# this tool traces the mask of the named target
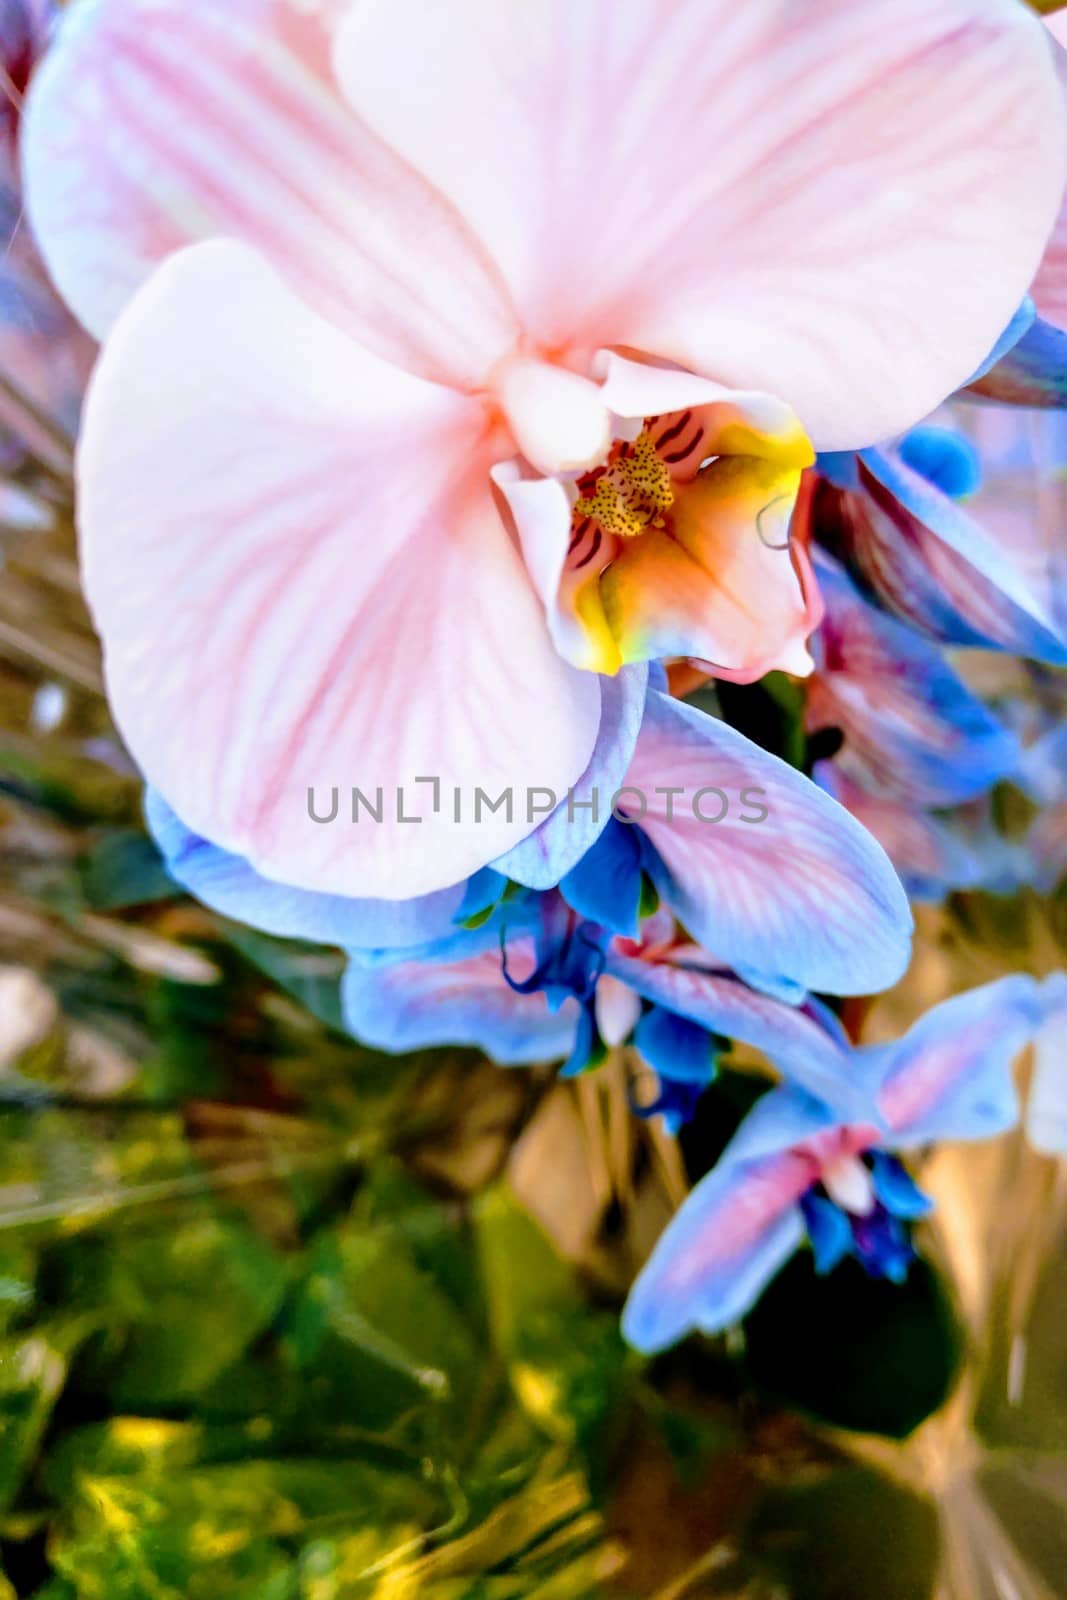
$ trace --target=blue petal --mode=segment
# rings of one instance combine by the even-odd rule
[[[969,384],[974,385],[995,367],[1008,353],[1014,349],[1033,326],[1036,318],[1036,306],[1031,296],[1027,295],[994,345],[989,354],[971,378]]]
[[[817,1098],[797,1088],[779,1087],[762,1096],[739,1127],[721,1159],[730,1163],[749,1163],[780,1154],[843,1126],[841,1117]]]
[[[454,917],[454,923],[461,927],[484,918],[485,914],[500,903],[509,882],[492,868],[486,867],[474,874],[467,882],[462,901]]]
[[[565,1057],[574,1047],[578,1017],[577,1003],[570,999],[557,1014],[550,1013],[543,994],[517,995],[503,980],[499,947],[486,947],[482,939],[474,938],[471,954],[464,959],[445,961],[401,959],[390,965],[367,964],[355,956],[350,960],[342,985],[342,1002],[347,1027],[358,1039],[373,1047],[395,1053],[446,1045],[478,1048],[503,1065],[543,1062]]]
[[[487,868],[471,880],[427,896],[397,901],[352,898],[291,887],[260,876],[244,858],[230,853],[189,831],[157,792],[149,788],[144,796],[147,825],[174,880],[209,907],[221,914],[280,937],[302,938],[350,949],[408,949],[452,934],[470,896],[479,899],[504,887],[504,880]]]
[[[742,963],[738,963],[733,967],[737,977],[752,988],[792,1006],[802,1005],[808,997],[806,988],[795,980],[779,975],[772,975],[758,971]]]
[[[886,850],[911,900],[942,902],[949,893],[965,888],[988,887],[1003,883],[1010,869],[1012,884],[1018,877],[1017,850],[995,832],[988,818],[981,823],[956,811],[943,817],[912,802],[874,795],[840,770],[836,760],[816,762],[812,774],[815,781],[848,808]]]
[[[660,1080],[659,1091],[656,1099],[647,1105],[637,1105],[631,1101],[631,1108],[636,1115],[645,1121],[657,1115],[662,1116],[667,1131],[675,1137],[694,1115],[704,1091],[704,1085],[664,1078]]]
[[[639,1019],[634,1035],[635,1047],[662,1079],[668,1079],[706,1086],[714,1078],[716,1062],[716,1042],[714,1036],[701,1026],[654,1005]]]
[[[580,1007],[572,1052],[560,1070],[560,1078],[572,1078],[579,1075],[593,1065],[597,1065],[603,1059],[604,1048],[597,1029],[594,1008],[590,1001]]]
[[[812,504],[812,521],[817,540],[845,564],[851,576],[869,598],[937,642],[1002,650],[1058,665],[1067,664],[1067,644],[1031,590],[1019,564],[971,514],[926,480],[891,449],[870,449],[859,454],[861,490],[851,493],[817,479]]]
[[[816,644],[823,660],[808,714],[809,732],[828,725],[841,729],[845,742],[833,761],[838,772],[871,795],[920,807],[947,807],[972,799],[1014,771],[1021,756],[1017,740],[948,666],[942,651],[907,626],[865,601],[841,567],[822,553],[814,564],[827,612]]]
[[[584,1004],[593,1000],[597,981],[605,969],[604,934],[602,929],[590,922],[579,922],[558,895],[541,895],[540,919],[534,937],[536,963],[532,972],[524,979],[517,979],[508,968],[510,931],[504,940],[503,973],[505,980],[514,992],[521,994],[543,993],[552,1011],[559,1009],[564,1000],[573,997]]]
[[[716,1333],[741,1319],[805,1237],[799,1205],[779,1177],[788,1177],[780,1157],[777,1162],[736,1166],[722,1162],[694,1188],[670,1223],[634,1285],[624,1309],[621,1326],[626,1341],[648,1355],[663,1349],[693,1330]]]
[[[876,1206],[870,1216],[851,1218],[853,1254],[872,1278],[883,1278],[899,1285],[905,1281],[915,1254],[909,1231],[903,1223],[880,1206]]]
[[[1067,334],[1054,325],[1039,318],[995,365],[971,381],[973,392],[984,398],[1020,406],[1058,408],[1067,404]]]
[[[905,895],[882,848],[841,808],[798,771],[760,748],[726,723],[684,703],[652,692],[626,784],[641,797],[643,812],[635,819],[648,843],[647,870],[661,898],[692,936],[723,963],[823,992],[870,993],[894,983],[908,964],[912,919]],[[762,796],[755,816],[745,813],[753,795]],[[710,810],[706,797],[713,789],[718,794]]]
[[[660,1350],[694,1329],[716,1333],[742,1317],[806,1234],[800,1202],[810,1187],[811,1161],[797,1154],[795,1146],[839,1126],[829,1109],[800,1091],[784,1089],[765,1094],[748,1116],[713,1170],[697,1184],[668,1226],[634,1286],[623,1314],[623,1336],[644,1353]]]
[[[801,1200],[801,1208],[810,1243],[814,1254],[816,1272],[820,1275],[828,1275],[852,1250],[852,1228],[849,1218],[833,1201],[809,1191]]]
[[[875,1195],[889,1213],[905,1221],[917,1220],[932,1212],[934,1202],[916,1184],[908,1171],[898,1159],[884,1151],[874,1151],[870,1158],[872,1181]]]
[[[638,933],[642,890],[643,852],[639,831],[612,818],[594,845],[560,882],[560,890],[567,902],[581,915],[621,935],[636,939]]]
[[[785,1077],[854,1120],[871,1114],[870,1090],[854,1078],[851,1047],[838,1022],[812,1001],[797,1007],[752,989],[732,974],[674,962],[649,960],[608,946],[605,969],[643,997],[723,1038],[733,1039],[762,1051]]]
[[[962,498],[974,493],[981,482],[982,472],[979,456],[973,445],[962,435],[943,427],[927,425],[912,430],[900,440],[897,449],[902,460],[943,493],[954,499]]]

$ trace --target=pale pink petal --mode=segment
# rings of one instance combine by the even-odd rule
[[[641,1001],[636,992],[623,982],[610,974],[606,973],[598,979],[595,996],[595,1011],[598,1030],[605,1044],[611,1047],[620,1045],[628,1039],[641,1014]]]
[[[244,245],[218,241],[191,247],[160,268],[116,326],[100,362],[89,398],[80,462],[83,555],[88,594],[106,646],[108,681],[120,727],[148,777],[193,831],[247,858],[264,876],[339,893],[397,899],[446,886],[508,849],[528,832],[524,787],[543,784],[562,794],[587,764],[599,720],[600,684],[562,663],[551,645],[538,601],[490,498],[483,415],[476,402],[389,368],[307,311],[268,267]],[[372,798],[383,788],[384,821],[346,821],[352,784]],[[309,818],[306,791],[313,786],[320,815],[335,784],[341,791],[339,819],[328,825]],[[516,789],[513,811],[473,811],[477,786],[494,800],[509,785]],[[404,786],[404,812],[423,821],[405,824],[398,816],[397,786]]]
[[[296,0],[81,0],[64,17],[60,37],[35,79],[26,117],[25,155],[30,216],[56,282],[76,313],[100,337],[156,262],[177,247],[218,234],[240,238],[259,247],[311,306],[377,353],[425,376],[473,381],[514,341],[514,319],[495,269],[445,199],[362,127],[341,99],[328,64],[330,33],[341,0],[311,5]]]
[[[815,1160],[800,1151],[787,1150],[759,1159],[735,1162],[726,1157],[697,1185],[668,1226],[635,1283],[622,1315],[623,1336],[640,1351],[653,1353],[680,1339],[689,1330],[718,1332],[745,1315],[768,1282],[803,1241],[804,1229],[797,1201],[820,1174]]]
[[[895,1145],[908,1147],[945,1139],[987,1138],[1008,1130],[1017,1119],[1018,1107],[1012,1075],[1013,1061],[1033,1036],[1042,1019],[1042,998],[1035,980],[1020,972],[952,996],[926,1012],[901,1039],[890,1045],[869,1047],[859,1070],[874,1084],[880,1077],[876,1104]]]
[[[776,396],[756,391],[739,391],[683,370],[640,363],[608,350],[597,355],[594,365],[602,374],[601,396],[604,404],[619,417],[633,420],[691,412],[704,429],[700,450],[686,456],[682,467],[672,466],[672,477],[681,481],[691,480],[706,458],[719,455],[752,456],[796,468],[806,468],[814,463],[813,449],[792,408]]]
[[[1040,315],[1061,329],[1067,330],[1067,192],[1062,204],[1031,291]],[[1067,47],[1067,13],[1059,12],[1044,18],[1046,26],[1057,43],[1054,53],[1062,89],[1067,96]]]
[[[775,0],[458,0],[434,6],[363,0],[350,11],[337,40],[339,72],[355,107],[457,203],[503,270],[531,336],[546,350],[579,355],[597,346],[621,346],[685,366],[737,388],[765,390],[790,402],[819,448],[852,447],[904,430],[970,376],[991,348],[1029,286],[1060,199],[1065,172],[1063,114],[1044,29],[1018,0],[810,0],[799,6]]]

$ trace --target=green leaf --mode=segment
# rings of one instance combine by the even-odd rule
[[[94,1391],[104,1390],[118,1407],[152,1407],[188,1400],[204,1390],[267,1326],[280,1308],[289,1280],[285,1262],[260,1238],[238,1219],[220,1215],[206,1202],[185,1214],[177,1213],[168,1227],[145,1234],[113,1233],[103,1240],[82,1243],[81,1295],[96,1297],[110,1324],[109,1338],[98,1342],[84,1379]]]
[[[35,1297],[36,1253],[22,1240],[0,1238],[0,1334],[5,1333],[26,1316],[33,1306]]]
[[[183,892],[169,876],[156,847],[143,832],[131,830],[108,832],[93,843],[82,860],[82,878],[86,899],[95,910],[109,910],[152,903],[177,897]]]
[[[40,1442],[67,1377],[70,1357],[90,1329],[84,1320],[74,1319],[38,1326],[33,1332],[0,1340],[0,1511],[13,1504],[25,1475],[32,1466]]]
[[[476,1208],[476,1225],[492,1333],[507,1362],[510,1381],[520,1403],[537,1425],[555,1439],[578,1445],[595,1479],[599,1480],[609,1424],[625,1415],[624,1398],[635,1368],[619,1334],[616,1314],[591,1310],[571,1270],[558,1256],[544,1234],[516,1203],[505,1187],[483,1194]]]
[[[340,980],[343,969],[343,958],[335,951],[307,943],[277,939],[240,925],[226,923],[226,932],[230,943],[272,981],[291,995],[315,1017],[333,1031],[344,1032],[344,1023],[340,994]]]
[[[373,1429],[386,1429],[414,1410],[449,1413],[458,1420],[465,1416],[483,1377],[483,1358],[478,1342],[463,1316],[419,1264],[397,1225],[367,1224],[354,1217],[320,1237],[311,1253],[309,1270],[286,1314],[283,1343],[293,1364],[313,1385],[321,1413],[344,1417]]]
[[[387,1472],[357,1459],[312,1460],[246,1460],[149,1479],[84,1475],[54,1552],[56,1568],[73,1582],[80,1600],[114,1600],[117,1595],[161,1600],[264,1600],[268,1596],[314,1596],[315,1590],[301,1582],[323,1574],[324,1552],[350,1545],[340,1564],[354,1580],[371,1578],[370,1569],[408,1548],[441,1515],[439,1499],[416,1472]]]

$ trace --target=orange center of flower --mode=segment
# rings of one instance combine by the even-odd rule
[[[573,512],[575,529],[586,518],[593,519],[605,532],[631,538],[643,533],[650,523],[662,525],[662,514],[672,505],[674,496],[669,470],[659,455],[647,426],[633,442],[616,442],[605,465],[583,476],[577,484],[581,493]]]
[[[604,534],[629,539],[642,535],[650,528],[663,528],[678,489],[673,470],[692,468],[705,435],[703,426],[689,410],[677,417],[648,417],[634,441],[616,440],[606,462],[577,480],[579,496],[573,508],[571,551],[574,555],[592,531],[594,543],[578,566],[593,558]]]

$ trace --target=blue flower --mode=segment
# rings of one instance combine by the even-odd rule
[[[878,1148],[860,1159],[855,1173],[869,1172],[869,1193],[866,1182],[860,1177],[858,1209],[850,1209],[849,1203],[831,1197],[822,1180],[802,1194],[799,1203],[819,1274],[826,1274],[848,1255],[854,1256],[871,1276],[902,1283],[915,1256],[909,1225],[930,1212],[933,1202],[918,1188],[900,1160]]]
[[[1015,1124],[1018,1108],[1011,1072],[1013,1059],[1041,1022],[1043,1007],[1036,983],[1019,975],[961,994],[932,1009],[896,1044],[850,1050],[849,1073],[868,1101],[846,1121],[822,1102],[792,1086],[773,1091],[758,1102],[713,1170],[698,1184],[669,1225],[634,1286],[623,1317],[624,1335],[640,1350],[653,1353],[693,1330],[716,1333],[744,1315],[786,1260],[808,1238],[820,1271],[827,1271],[849,1253],[871,1272],[897,1281],[906,1273],[912,1252],[908,1224],[926,1212],[929,1204],[892,1153],[942,1139],[970,1140],[994,1136]]]

